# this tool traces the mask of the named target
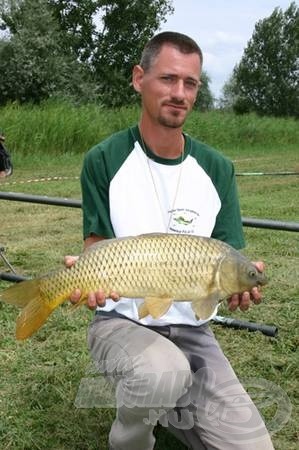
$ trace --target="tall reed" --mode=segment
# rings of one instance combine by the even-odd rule
[[[60,155],[68,153],[82,153],[112,133],[138,122],[139,112],[139,106],[115,109],[105,109],[95,104],[84,105],[78,106],[65,101],[56,101],[43,102],[40,106],[11,104],[0,109],[0,127],[7,136],[7,145],[11,152],[21,156],[32,155]],[[299,141],[299,130],[298,123],[293,119],[258,117],[253,114],[238,116],[231,113],[216,111],[205,113],[194,111],[186,122],[185,131],[198,139],[218,148],[225,150],[245,148],[251,147],[260,151],[275,150],[279,151],[286,146],[297,146]]]

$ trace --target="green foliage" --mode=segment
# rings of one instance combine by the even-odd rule
[[[88,62],[95,48],[96,24],[94,20],[96,14],[99,8],[101,8],[105,2],[102,0],[75,0],[71,1],[67,0],[47,0],[57,20],[60,25],[60,29],[62,33],[63,44],[68,51],[72,53],[82,62]]]
[[[236,101],[237,98],[236,91],[237,90],[235,73],[233,71],[233,73],[230,77],[225,83],[222,89],[222,92],[218,102],[219,109],[228,110],[232,111],[233,110],[233,106]]]
[[[271,16],[257,23],[252,37],[248,44],[240,63],[234,70],[232,88],[235,96],[233,105],[236,112],[242,113],[252,111],[265,115],[284,116],[299,116],[298,66],[299,60],[299,9],[294,1],[284,13],[280,8],[275,9]]]
[[[123,0],[121,1],[115,1],[105,2],[105,13],[102,20],[102,28],[98,33],[96,40],[95,52],[92,57],[92,62],[96,76],[101,87],[102,99],[105,105],[110,106],[119,106],[128,104],[136,101],[136,95],[131,85],[131,74],[133,66],[138,63],[144,46],[159,27],[162,21],[165,21],[165,16],[172,11],[170,0]]]
[[[8,32],[6,39],[0,40],[0,105],[9,101],[30,102],[38,102],[51,97],[61,97],[81,103],[95,101],[110,107],[118,107],[138,102],[138,97],[131,85],[131,75],[133,66],[138,63],[145,43],[151,38],[169,13],[173,12],[172,0],[119,0],[115,1],[93,0],[80,1],[54,0],[4,0],[0,9],[0,26]],[[209,76],[203,73],[203,84],[195,107],[207,110],[213,106],[213,99],[209,87]]]
[[[170,0],[120,0],[116,1],[90,0],[85,1],[45,0],[5,0],[0,9],[1,27],[9,32],[6,39],[0,40],[0,104],[16,100],[23,102],[31,101],[38,102],[46,98],[57,96],[69,97],[81,102],[95,100],[110,106],[120,106],[135,102],[137,97],[131,86],[131,73],[133,65],[137,63],[144,45],[159,27],[168,13],[173,11]]]
[[[83,105],[76,105],[72,102],[52,100],[48,100],[39,105],[25,104],[27,105],[10,104],[0,109],[1,127],[5,133],[7,146],[14,155],[27,156],[47,154],[52,156],[70,153],[83,153],[90,147],[114,132],[133,123],[138,120],[138,108],[104,109],[95,104]]]
[[[207,73],[208,72],[202,71],[201,80],[201,84],[197,98],[194,107],[200,111],[207,111],[213,109],[214,104],[214,100],[213,96],[209,87],[210,79],[210,78]]]
[[[14,158],[19,156],[23,164],[23,156],[41,155],[46,154],[54,156],[71,153],[82,154],[89,148],[105,138],[112,133],[138,122],[140,110],[137,106],[125,107],[114,109],[103,108],[95,104],[77,105],[71,102],[52,100],[36,105],[28,104],[24,105],[12,104],[0,108],[1,126],[6,137],[6,144]],[[202,113],[196,110],[188,118],[185,127],[185,131],[200,140],[229,153],[232,157],[236,157],[240,148],[250,147],[252,153],[259,154],[267,154],[270,150],[282,155],[286,148],[293,148],[298,152],[299,130],[297,121],[292,118],[276,118],[264,117],[260,118],[253,114],[236,115],[230,112],[214,111]]]
[[[12,3],[9,15],[3,15],[12,34],[10,39],[0,41],[0,103],[4,105],[7,101],[32,102],[39,102],[44,99],[67,92],[69,96],[76,95],[84,96],[84,91],[88,91],[89,85],[84,74],[84,68],[77,63],[75,59],[65,53],[61,45],[61,33],[46,0],[25,0],[16,8]]]

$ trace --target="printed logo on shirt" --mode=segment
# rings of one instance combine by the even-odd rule
[[[196,228],[196,224],[199,217],[199,213],[193,210],[182,208],[171,210],[167,212],[171,215],[170,219],[169,230],[176,233],[193,234]]]

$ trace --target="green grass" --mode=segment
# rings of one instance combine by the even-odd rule
[[[86,105],[80,106],[65,102],[49,101],[38,107],[30,105],[21,106],[14,104],[0,108],[1,128],[5,132],[7,139],[7,145],[17,162],[20,155],[23,161],[23,156],[35,157],[50,155],[54,156],[71,153],[81,154],[88,148],[105,138],[113,132],[131,125],[137,121],[139,116],[139,107],[123,108],[116,110],[103,109],[95,105]],[[289,149],[298,149],[299,133],[298,124],[295,119],[276,119],[264,117],[260,118],[253,114],[241,116],[219,111],[214,111],[209,113],[199,114],[193,111],[186,124],[185,131],[219,149],[234,158],[239,157],[245,149],[250,151],[249,156],[268,156],[268,150],[280,155]],[[243,154],[247,157],[247,151]]]
[[[106,449],[108,434],[115,410],[76,408],[75,400],[82,378],[90,376],[90,359],[86,345],[86,332],[92,313],[84,307],[72,313],[67,303],[59,308],[49,319],[44,327],[30,339],[24,342],[15,342],[14,325],[18,310],[8,305],[0,304],[0,448],[7,450],[51,449],[56,450]],[[276,450],[295,450],[298,426],[298,368],[296,356],[298,345],[298,312],[299,276],[298,233],[246,228],[247,254],[253,259],[264,259],[270,281],[264,292],[264,302],[245,313],[237,312],[229,314],[223,306],[219,314],[279,326],[279,336],[275,339],[260,334],[223,328],[218,325],[211,325],[220,343],[238,375],[243,378],[266,380],[279,403],[260,407],[269,426],[278,407],[282,408],[285,394],[293,406],[291,418],[272,436]],[[6,132],[12,150],[15,167],[14,175],[9,179],[0,181],[0,190],[80,199],[79,177],[83,153],[88,147],[112,132],[137,120],[137,110],[116,112],[98,110],[94,107],[75,108],[60,106],[61,118],[57,104],[41,108],[17,108],[11,107],[1,111],[1,125]],[[64,254],[78,254],[82,247],[81,224],[81,211],[77,209],[6,201],[0,202],[0,243],[6,247],[6,256],[20,274],[33,276],[61,267]],[[235,160],[236,172],[298,170],[298,133],[292,120],[237,117],[215,113],[191,116],[185,130],[216,147]],[[283,220],[298,220],[298,176],[257,177],[237,177],[243,216]],[[184,448],[163,430],[159,430],[156,450]],[[69,178],[47,181],[27,181],[54,176]],[[10,283],[0,282],[0,290]],[[0,259],[0,271],[6,269]],[[247,381],[248,389],[255,391]],[[35,117],[27,123],[28,116]],[[41,135],[35,135],[38,128]]]

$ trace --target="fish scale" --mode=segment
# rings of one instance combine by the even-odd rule
[[[219,301],[233,294],[250,290],[255,286],[267,283],[264,274],[259,272],[252,263],[239,252],[223,242],[210,238],[186,235],[158,233],[117,239],[103,240],[90,247],[71,268],[66,268],[33,280],[21,282],[0,293],[0,300],[23,308],[17,320],[16,334],[18,339],[25,339],[40,328],[52,312],[63,302],[67,300],[76,288],[80,289],[82,294],[82,302],[86,300],[88,293],[102,288],[107,298],[113,290],[123,297],[134,298],[144,298],[144,303],[139,306],[139,319],[150,315],[156,319],[166,314],[173,301],[190,301],[196,318],[205,319],[211,316]]]

